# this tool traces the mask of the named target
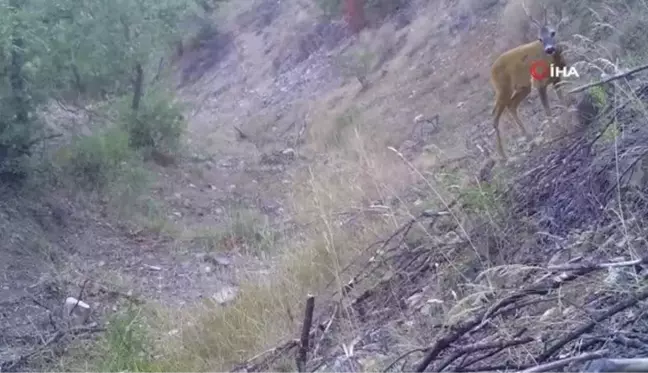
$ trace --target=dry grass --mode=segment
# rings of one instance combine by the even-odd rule
[[[538,267],[547,263],[518,265],[525,258],[538,257],[530,243],[523,255],[512,251],[537,239],[525,219],[512,213],[500,183],[466,185],[463,181],[470,172],[462,169],[433,173],[419,167],[421,157],[411,161],[386,148],[407,138],[399,130],[409,126],[410,120],[396,128],[381,119],[388,107],[403,101],[402,91],[413,91],[417,72],[386,79],[390,84],[400,80],[407,87],[400,89],[384,83],[365,96],[357,96],[358,86],[346,85],[315,104],[307,147],[315,153],[314,161],[296,174],[291,199],[295,223],[305,228],[287,240],[273,241],[274,262],[272,274],[250,274],[242,283],[239,295],[231,305],[223,308],[211,301],[170,314],[154,328],[164,333],[178,328],[179,333],[159,337],[156,369],[170,371],[226,370],[235,364],[297,335],[305,294],[312,293],[323,298],[328,292],[340,289],[349,279],[348,265],[372,243],[384,237],[425,208],[441,208],[460,192],[464,198],[452,216],[432,227],[418,223],[404,242],[410,250],[423,250],[436,261],[436,273],[419,282],[384,283],[374,277],[363,289],[377,287],[384,294],[410,290],[424,300],[438,300],[438,303],[420,302],[412,306],[415,312],[398,314],[391,319],[380,319],[395,347],[377,364],[385,366],[397,351],[428,345],[435,340],[433,323],[455,324],[488,304],[513,294],[525,276],[532,272],[541,277]],[[533,306],[517,319],[497,319],[490,328],[505,336],[515,335],[518,327],[533,325],[530,334],[541,339],[549,330],[556,334],[588,315],[570,304],[585,304],[588,292],[629,292],[599,276],[594,276],[565,289],[542,306]],[[605,47],[637,31],[632,24],[643,5],[638,4],[631,21],[621,22],[622,15],[611,12],[602,18],[620,32],[601,37],[599,29],[589,28],[594,35],[577,35],[568,42],[575,46],[574,54],[584,56],[593,64],[620,59],[631,60],[624,49],[615,51]],[[420,30],[410,35],[403,50],[387,63],[397,67],[405,66],[416,58],[408,59],[407,54],[416,50],[425,41]],[[517,32],[528,27],[513,0],[501,14],[507,25]],[[229,233],[255,237],[254,230],[235,216]],[[580,9],[569,17],[588,19],[593,12],[582,6],[582,0],[565,2],[567,9]],[[574,255],[588,252],[582,236],[575,234],[567,239],[574,244]],[[509,352],[515,361],[527,361],[535,350]],[[571,21],[568,30],[587,30],[591,24]],[[578,44],[578,39],[590,38],[598,43],[593,49]],[[451,132],[465,130],[452,122],[444,130]],[[340,334],[354,334],[356,326],[351,323]],[[454,146],[438,142],[444,152],[452,152]],[[602,13],[610,3],[595,2]],[[395,325],[408,317],[412,318],[411,324]],[[478,3],[462,2],[470,10]],[[620,227],[627,226],[625,219],[620,215]],[[421,23],[430,14],[422,10]],[[381,96],[388,88],[396,93]],[[627,231],[619,239],[630,239]],[[294,369],[290,364],[277,368]],[[509,176],[500,176],[505,182]]]
[[[293,198],[296,221],[305,227],[299,235],[277,244],[272,273],[242,275],[241,286],[236,300],[225,308],[208,299],[202,304],[169,313],[166,321],[152,329],[161,332],[156,345],[157,356],[154,369],[166,371],[178,371],[227,370],[234,364],[295,336],[300,326],[304,296],[309,293],[315,294],[324,305],[328,293],[339,289],[350,280],[348,273],[342,270],[371,243],[381,238],[383,233],[394,229],[411,214],[405,210],[383,206],[370,207],[371,202],[388,201],[397,195],[397,190],[408,184],[409,171],[404,163],[391,152],[378,153],[370,147],[371,142],[356,129],[353,137],[348,139],[337,153],[329,152],[325,164],[314,165],[302,171],[295,188]],[[175,329],[180,331],[171,336],[165,334]],[[294,371],[291,361],[285,368]]]
[[[385,208],[370,209],[368,202],[392,196],[396,185],[393,170],[388,170],[362,147],[361,135],[357,135],[354,150],[346,148],[356,159],[328,158],[327,165],[315,166],[305,170],[294,194],[296,221],[307,226],[298,237],[293,237],[279,250],[272,273],[261,277],[256,274],[243,281],[239,295],[232,305],[223,308],[209,301],[190,310],[182,310],[178,324],[182,326],[182,336],[165,347],[169,365],[165,370],[223,370],[244,359],[276,345],[278,341],[294,338],[300,324],[304,297],[309,293],[315,294],[323,303],[328,292],[339,289],[349,280],[348,275],[342,273],[343,269],[371,243],[378,239],[382,232],[392,230],[404,218]]]

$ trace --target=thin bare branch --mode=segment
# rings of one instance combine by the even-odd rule
[[[543,372],[551,371],[555,371],[559,369],[572,363],[581,362],[597,359],[604,357],[608,354],[609,350],[600,350],[595,352],[582,354],[582,355],[567,358],[555,361],[550,363],[539,365],[535,367],[524,370],[522,373]]]
[[[622,262],[600,263],[583,263],[575,264],[559,265],[549,266],[548,269],[552,271],[565,271],[578,270],[582,269],[587,268],[594,270],[599,269],[603,269],[619,267],[636,266],[634,265],[644,264],[648,263],[648,257],[634,260],[626,261]]]
[[[492,349],[496,349],[500,351],[507,348],[520,345],[529,343],[535,340],[529,336],[524,338],[516,339],[508,341],[503,341],[479,343],[472,344],[467,346],[461,347],[447,359],[436,368],[437,371],[441,371],[448,366],[457,359],[462,356],[471,353],[486,350]]]
[[[37,348],[30,352],[8,361],[0,362],[0,372],[6,372],[17,369],[34,356],[42,352],[52,345],[60,340],[65,336],[69,334],[76,335],[86,333],[92,333],[105,331],[105,329],[94,324],[87,326],[78,326],[64,330],[60,330],[56,332],[48,339]]]
[[[579,92],[593,87],[598,86],[620,79],[628,76],[642,71],[648,69],[648,64],[644,64],[628,71],[621,73],[600,81],[587,84],[573,89],[568,92],[570,94]]]
[[[602,321],[624,310],[637,304],[638,302],[648,298],[648,287],[639,292],[632,294],[631,298],[619,303],[607,311],[595,317],[588,323],[577,328],[560,339],[553,345],[547,348],[544,353],[539,356],[536,361],[541,362],[545,361],[568,343],[592,329],[596,325]]]

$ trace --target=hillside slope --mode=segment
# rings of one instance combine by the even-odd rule
[[[13,370],[56,365],[58,369],[85,369],[99,359],[118,355],[125,371],[138,356],[78,338],[60,361],[39,350],[39,335],[51,333],[50,315],[67,297],[80,295],[95,311],[93,320],[103,324],[105,317],[139,306],[147,316],[138,320],[156,341],[146,366],[153,370],[224,370],[297,335],[304,296],[310,292],[318,297],[316,320],[332,329],[323,333],[309,364],[345,371],[342,346],[357,340],[362,368],[384,367],[403,353],[432,344],[441,334],[415,331],[441,330],[441,324],[467,315],[483,306],[479,296],[512,289],[478,282],[478,273],[512,265],[515,277],[524,270],[514,266],[543,266],[555,252],[538,248],[550,245],[534,237],[544,229],[529,228],[543,219],[524,209],[509,208],[509,198],[519,202],[526,198],[521,188],[501,194],[495,183],[474,185],[476,176],[493,167],[492,90],[488,81],[491,61],[501,52],[513,46],[528,27],[514,11],[517,1],[411,0],[359,35],[349,35],[343,21],[325,19],[314,1],[251,0],[227,3],[212,19],[218,31],[177,61],[175,88],[187,108],[189,126],[185,157],[171,165],[150,162],[146,166],[156,178],[147,193],[156,204],[157,215],[145,224],[124,220],[100,197],[57,186],[32,185],[20,191],[6,187],[0,224],[3,247],[1,358]],[[496,182],[525,186],[532,198],[534,181],[513,178],[534,171],[526,156],[553,165],[551,145],[538,149],[516,140],[519,134],[507,117],[502,125],[508,152],[519,155],[505,167],[495,167]],[[520,108],[520,115],[541,141],[573,125],[571,112],[558,105],[550,92],[557,120],[548,126],[535,91]],[[417,224],[396,243],[384,239],[424,211],[442,211],[460,192],[472,195],[448,218]],[[364,279],[356,299],[335,297],[351,278],[365,277],[365,262],[382,253],[394,253]],[[256,367],[294,370],[292,358]],[[588,25],[572,23],[566,34]],[[524,230],[516,224],[533,215]],[[330,314],[349,313],[333,323]],[[389,273],[398,273],[399,282],[389,282]],[[370,304],[359,312],[357,298]],[[382,251],[374,252],[372,244],[382,241]],[[73,121],[58,111],[59,122]],[[578,54],[584,48],[570,37]],[[35,348],[40,354],[20,359]],[[427,306],[411,306],[425,297]],[[433,260],[438,272],[428,271]],[[533,281],[520,275],[514,281]],[[592,72],[582,80],[596,80]],[[541,182],[561,177],[551,174]],[[399,308],[406,299],[411,307]]]

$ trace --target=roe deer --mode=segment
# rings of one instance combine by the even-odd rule
[[[493,125],[495,130],[497,145],[497,151],[504,160],[507,158],[503,149],[499,128],[500,117],[506,108],[524,136],[529,140],[529,134],[518,116],[518,106],[530,93],[532,87],[537,89],[547,117],[551,117],[551,111],[548,103],[547,86],[552,84],[560,100],[564,102],[564,97],[557,84],[560,82],[560,78],[550,76],[549,71],[550,64],[560,68],[566,68],[566,63],[562,53],[568,48],[557,44],[555,39],[556,29],[562,23],[562,19],[555,28],[547,25],[547,9],[544,7],[544,21],[542,25],[531,16],[523,0],[522,6],[526,14],[532,23],[539,28],[538,39],[534,41],[509,50],[498,57],[494,62],[491,69],[491,83],[495,90],[495,103],[492,112],[494,119]],[[545,76],[538,80],[533,77],[531,73],[532,66],[537,63],[547,70]]]

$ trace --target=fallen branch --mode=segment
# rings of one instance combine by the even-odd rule
[[[552,271],[566,271],[586,269],[596,270],[601,269],[605,269],[619,267],[633,266],[648,263],[648,257],[634,260],[626,261],[622,262],[600,263],[585,263],[575,264],[561,265],[549,266],[548,269]]]
[[[571,274],[558,276],[551,279],[549,284],[538,283],[520,291],[500,301],[488,309],[478,313],[462,324],[455,326],[453,330],[441,338],[430,348],[428,353],[422,361],[415,368],[415,372],[423,372],[427,367],[442,351],[474,328],[486,322],[489,317],[496,315],[498,311],[507,306],[513,304],[518,300],[529,295],[545,295],[564,284],[565,282],[573,280],[592,271],[589,269],[582,269]]]
[[[314,349],[313,350],[313,355],[316,356],[319,349],[326,335],[334,321],[336,316],[338,313],[338,305],[336,305],[329,319],[325,322],[320,323],[318,327],[319,330],[321,330],[321,334],[319,338],[319,340],[316,344]]]
[[[521,371],[530,367],[530,364],[522,365],[513,365],[503,364],[505,365],[489,366],[484,366],[476,368],[459,370],[458,372],[464,372],[466,373],[471,372],[480,373],[484,372],[507,371],[517,371],[515,372]]]
[[[383,372],[387,372],[399,362],[412,354],[419,352],[423,352],[427,351],[427,348],[415,348],[417,349],[410,350],[405,353],[401,355],[397,358],[384,369]]]
[[[568,94],[576,93],[593,87],[605,84],[610,82],[636,73],[644,70],[648,69],[648,64],[643,65],[630,70],[623,73],[618,74],[608,78],[600,81],[587,84],[576,88],[569,91]]]
[[[473,358],[467,361],[463,361],[459,366],[455,367],[455,371],[459,372],[464,370],[468,367],[478,362],[482,361],[495,355],[503,351],[506,347],[500,348],[483,355]],[[516,333],[516,334],[511,337],[515,339],[518,338],[529,330],[527,328],[523,328]]]
[[[550,363],[539,365],[535,367],[524,370],[522,373],[542,372],[551,371],[556,371],[561,368],[575,362],[582,362],[597,359],[604,357],[608,354],[609,350],[599,350],[599,351],[588,353],[555,361]]]
[[[259,368],[268,365],[278,357],[291,350],[299,345],[299,340],[294,339],[285,342],[278,346],[272,348],[252,357],[244,362],[233,367],[229,372],[250,372],[259,370]],[[258,363],[255,363],[255,361],[266,355],[271,355]]]
[[[634,293],[632,298],[618,304],[602,314],[593,318],[590,322],[574,330],[566,335],[553,345],[546,349],[544,353],[539,356],[536,361],[541,362],[545,361],[555,353],[559,351],[565,345],[593,328],[602,321],[626,309],[635,305],[640,301],[648,298],[648,287],[642,291],[635,294]]]
[[[10,372],[26,363],[30,358],[40,353],[53,344],[57,342],[68,334],[78,335],[84,333],[92,333],[105,331],[105,328],[99,327],[95,324],[92,325],[75,327],[64,330],[60,330],[56,332],[39,347],[26,354],[20,356],[14,359],[3,362],[0,362],[0,372]]]
[[[511,347],[526,344],[534,341],[534,339],[530,337],[516,339],[509,341],[504,341],[481,343],[477,343],[467,346],[461,347],[435,369],[437,371],[441,371],[448,366],[457,359],[462,356],[471,353],[486,350],[492,349],[496,349],[499,351]]]

